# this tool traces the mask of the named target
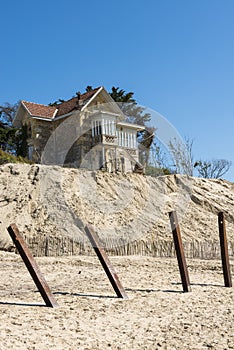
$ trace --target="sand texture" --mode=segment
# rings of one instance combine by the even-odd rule
[[[188,260],[188,264],[192,289],[192,293],[183,293],[176,259],[133,256],[129,257],[110,257],[130,300],[122,300],[117,298],[96,256],[44,257],[36,259],[60,307],[54,309],[46,307],[19,255],[12,253],[0,252],[1,277],[0,308],[1,321],[0,326],[0,350],[61,350],[75,350],[116,349],[120,350],[169,349],[213,349],[217,350],[234,349],[234,288],[224,288],[220,260]],[[233,273],[233,260],[231,266]]]
[[[217,215],[219,211],[225,212],[231,256],[234,250],[234,184],[223,180],[214,180],[195,178],[177,175],[164,176],[157,178],[148,177],[137,174],[122,175],[88,171],[80,169],[71,169],[52,166],[17,164],[7,164],[0,167],[0,207],[1,211],[0,226],[0,249],[11,250],[12,244],[5,228],[14,222],[18,225],[21,233],[34,241],[29,247],[36,256],[51,255],[76,255],[80,252],[73,243],[83,243],[85,248],[87,244],[82,229],[82,225],[92,224],[107,248],[110,247],[115,255],[138,254],[145,254],[159,256],[170,256],[172,238],[168,215],[169,211],[176,210],[184,242],[193,244],[187,247],[186,251],[190,257],[203,257],[204,250],[208,250],[212,243],[217,245],[218,237]],[[209,248],[200,246],[207,241]],[[209,252],[209,258],[217,255]],[[214,245],[213,252],[217,249]]]

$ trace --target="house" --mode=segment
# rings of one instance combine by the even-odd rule
[[[77,93],[75,97],[53,106],[49,106],[25,101],[21,101],[13,122],[13,127],[19,127],[26,126],[27,130],[28,158],[38,163],[49,164],[54,164],[72,167],[83,167],[91,170],[100,169],[104,169],[110,172],[120,171],[124,173],[137,171],[141,172],[143,168],[139,162],[139,155],[137,139],[137,132],[144,130],[143,126],[132,124],[126,122],[123,113],[117,104],[103,87],[99,87],[83,94]]]

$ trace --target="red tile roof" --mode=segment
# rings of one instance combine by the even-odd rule
[[[100,88],[100,87],[94,89],[93,90],[80,95],[79,99],[78,101],[78,96],[74,97],[67,101],[65,101],[55,106],[48,106],[40,104],[24,101],[22,101],[22,103],[27,110],[31,116],[40,118],[51,119],[64,115],[65,115],[75,110],[81,110],[81,109],[94,95]]]
[[[81,110],[81,109],[93,96],[100,88],[100,87],[94,89],[93,90],[80,95],[80,97],[79,101],[77,96],[72,98],[69,100],[57,105],[58,111],[56,115],[57,116],[61,116],[69,113],[75,110]]]
[[[57,108],[40,104],[32,103],[33,102],[22,101],[22,103],[28,111],[32,117],[39,117],[51,119],[53,118],[56,112]]]

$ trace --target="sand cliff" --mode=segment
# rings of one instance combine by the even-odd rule
[[[218,180],[195,178],[177,175],[164,176],[155,178],[134,174],[124,175],[65,168],[50,166],[19,164],[8,164],[0,167],[1,218],[0,231],[0,249],[10,249],[12,245],[6,229],[14,221],[25,236],[39,241],[47,238],[60,240],[65,239],[85,245],[86,243],[82,228],[88,223],[93,225],[104,243],[109,242],[117,253],[128,246],[130,251],[137,253],[141,242],[149,253],[158,249],[158,256],[164,251],[168,256],[172,239],[168,216],[168,211],[177,210],[183,241],[191,246],[200,242],[209,244],[218,242],[217,212],[223,211],[226,215],[228,236],[232,255],[232,243],[234,239],[234,184],[224,180]],[[56,253],[53,254],[53,246],[50,255],[73,254],[69,251],[68,242],[65,247],[57,248]],[[43,251],[38,254],[35,250],[34,255],[43,255]]]

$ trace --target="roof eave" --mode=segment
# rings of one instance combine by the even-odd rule
[[[145,126],[140,125],[136,124],[129,123],[125,122],[119,122],[118,121],[117,126],[121,126],[128,127],[133,129],[137,129],[138,131],[143,130],[145,130]]]
[[[104,88],[102,87],[100,87],[96,92],[89,100],[81,109],[81,112],[85,110],[83,109],[86,109],[89,105],[96,97]]]
[[[50,121],[50,122],[54,120],[53,118],[47,118],[40,116],[42,117],[38,116],[35,116],[31,115],[32,120],[33,119],[36,119],[46,121]]]
[[[81,112],[77,110],[74,111],[70,112],[66,114],[58,116],[59,117],[54,116],[56,117],[52,120],[56,121],[70,116],[75,114],[79,114]]]

